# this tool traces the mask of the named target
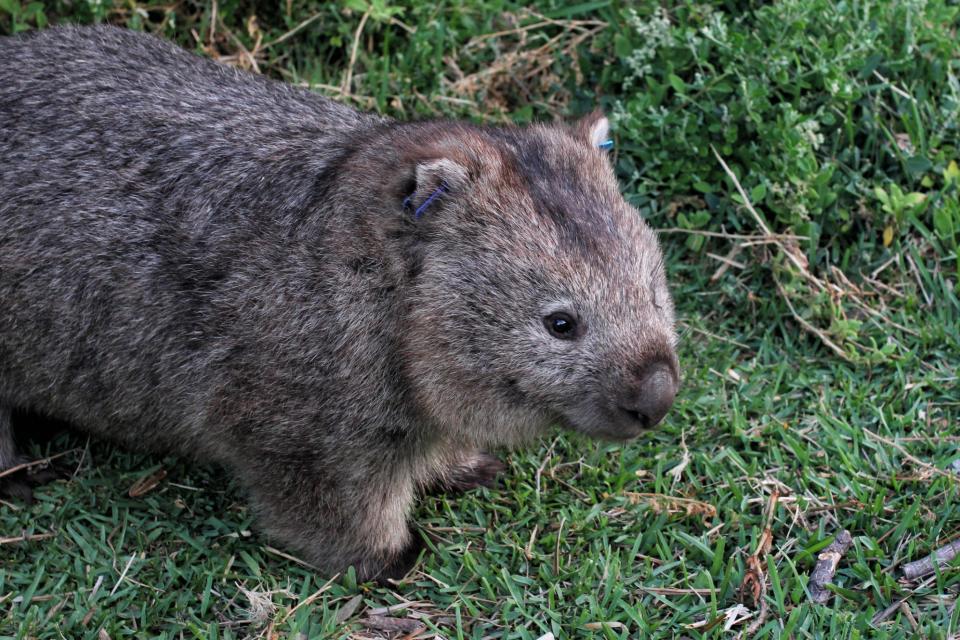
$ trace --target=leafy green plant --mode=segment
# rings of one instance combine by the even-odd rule
[[[5,18],[9,21],[9,30],[14,33],[24,31],[31,28],[44,28],[48,23],[43,2],[31,2],[24,4],[19,0],[0,0],[0,26],[2,26]]]
[[[883,246],[889,246],[893,240],[894,228],[902,226],[906,220],[908,215],[916,216],[928,202],[926,194],[918,192],[904,193],[897,184],[890,184],[889,191],[880,187],[875,188],[876,197],[880,201],[882,210],[891,218],[890,223],[885,228],[883,234]]]
[[[834,251],[848,251],[864,229],[882,223],[862,208],[869,184],[891,182],[906,193],[915,193],[926,171],[956,154],[959,133],[956,116],[960,99],[960,87],[949,61],[956,58],[955,42],[948,29],[960,17],[960,7],[943,2],[878,4],[866,19],[866,5],[815,0],[790,0],[730,14],[705,3],[673,2],[667,8],[625,9],[614,44],[623,58],[621,95],[614,103],[615,120],[630,162],[621,164],[638,200],[658,216],[663,204],[695,192],[717,194],[726,191],[722,171],[710,154],[711,145],[727,160],[748,192],[760,188],[753,204],[765,211],[777,231],[793,231],[809,238],[809,254],[816,267]],[[711,230],[750,231],[751,224],[729,200],[710,198]],[[916,195],[905,201],[891,194],[884,206],[897,206],[894,218],[914,210]],[[922,61],[912,54],[923,51]]]
[[[933,207],[932,217],[933,227],[938,237],[945,246],[952,249],[956,252],[960,241],[960,168],[954,159],[942,172],[944,185],[942,193],[942,200]],[[960,271],[960,255],[957,256],[958,271]]]

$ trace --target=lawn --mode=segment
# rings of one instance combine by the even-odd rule
[[[806,0],[635,3],[489,0],[418,2],[288,0],[281,2],[0,1],[0,34],[68,22],[105,21],[160,33],[200,53],[399,118],[460,117],[493,124],[575,117],[599,105],[612,116],[616,146],[612,153],[626,196],[660,232],[679,316],[683,384],[677,403],[660,429],[626,446],[600,443],[557,432],[530,449],[502,454],[510,467],[498,488],[424,499],[415,517],[431,552],[393,589],[357,583],[353,575],[321,576],[258,537],[241,497],[221,472],[170,458],[133,454],[69,431],[31,443],[34,458],[52,457],[63,478],[37,490],[35,503],[0,500],[0,638],[187,638],[442,637],[765,638],[956,637],[960,632],[960,560],[909,581],[903,566],[960,537],[960,476],[950,465],[960,458],[960,122],[960,5],[944,0],[889,2]],[[845,530],[853,540],[840,559],[826,604],[813,603],[807,584],[820,552]],[[39,419],[20,415],[21,428]]]

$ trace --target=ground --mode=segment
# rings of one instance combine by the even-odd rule
[[[958,297],[960,102],[959,7],[944,0],[874,3],[807,0],[637,3],[633,9],[611,0],[581,3],[472,0],[439,3],[288,0],[284,3],[0,0],[0,34],[68,22],[106,21],[160,33],[200,53],[401,118],[455,116],[496,123],[574,117],[600,105],[612,116],[616,146],[612,153],[627,196],[661,233],[679,317],[683,385],[676,406],[660,429],[627,445],[599,443],[557,432],[528,449],[503,455],[510,466],[498,488],[423,500],[416,519],[430,550],[406,579],[390,588],[357,583],[351,574],[327,578],[263,543],[240,496],[219,471],[170,458],[132,454],[70,432],[32,443],[33,458],[53,457],[62,478],[37,490],[35,503],[0,501],[0,636],[22,638],[543,637],[748,637],[767,638],[952,637],[960,631],[960,561],[913,581],[903,578],[904,566],[959,537],[958,476],[950,467],[960,456],[960,303]],[[819,553],[846,529],[853,543],[840,558],[828,603],[813,604],[807,585]]]

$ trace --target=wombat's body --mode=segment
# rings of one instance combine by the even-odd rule
[[[520,443],[558,422],[590,434],[629,437],[658,420],[673,399],[677,379],[672,310],[655,236],[620,197],[606,157],[594,146],[606,123],[597,115],[575,127],[483,128],[451,122],[397,123],[188,54],[155,38],[113,28],[60,29],[0,42],[0,470],[17,463],[9,427],[10,409],[32,410],[70,421],[83,430],[145,449],[185,454],[225,466],[250,495],[262,528],[327,571],[355,564],[362,577],[403,573],[416,549],[406,521],[417,490],[434,483],[471,484],[490,462],[479,449]]]

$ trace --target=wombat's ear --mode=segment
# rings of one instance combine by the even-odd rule
[[[431,208],[441,206],[443,201],[455,197],[466,189],[469,178],[468,170],[461,164],[454,160],[447,158],[436,158],[418,162],[414,169],[411,183],[407,187],[408,192],[403,201],[405,207],[413,211],[415,218],[419,218]]]
[[[599,147],[607,141],[609,135],[610,127],[608,119],[601,110],[597,109],[579,120],[574,126],[574,130],[577,137],[592,147]]]

